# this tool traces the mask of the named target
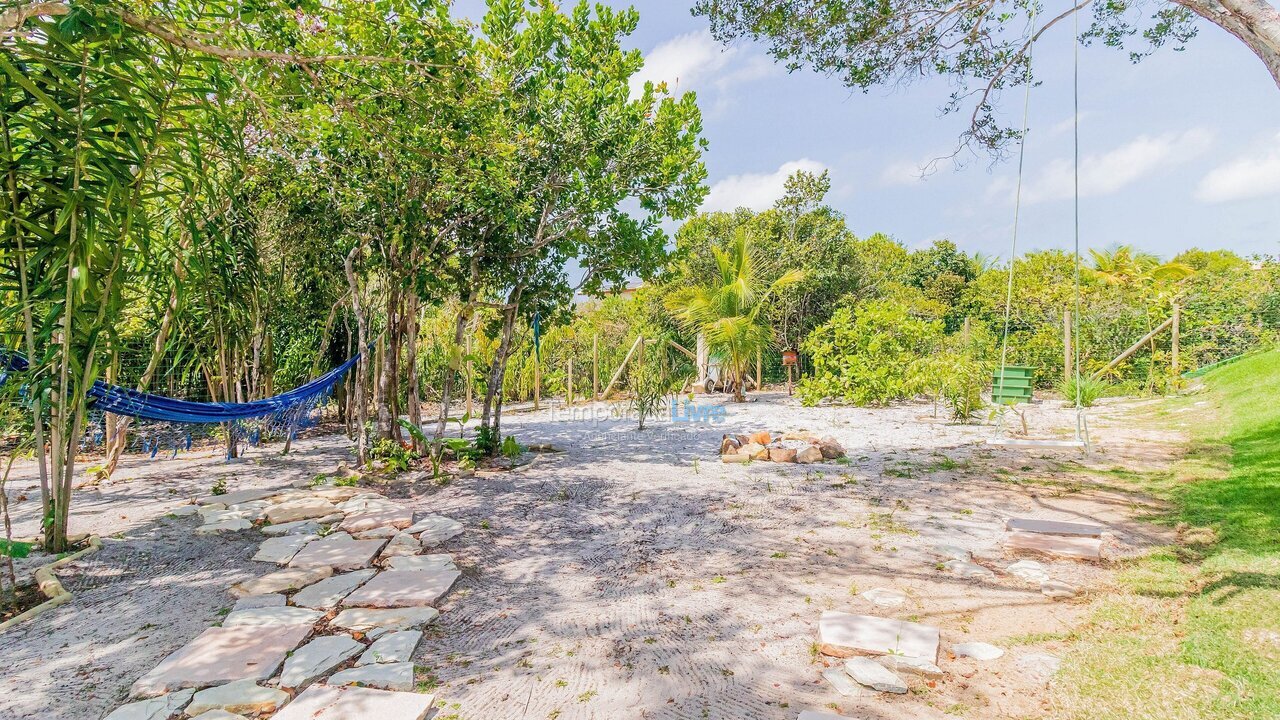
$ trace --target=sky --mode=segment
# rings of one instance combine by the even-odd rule
[[[789,72],[749,40],[726,47],[711,38],[706,19],[691,15],[688,0],[633,0],[642,19],[627,45],[641,50],[647,60],[640,76],[696,93],[704,118],[710,191],[702,210],[767,209],[781,195],[784,179],[795,170],[829,171],[833,186],[826,202],[846,215],[850,229],[860,236],[883,231],[914,250],[946,237],[964,250],[1008,258],[1012,241],[1016,157],[997,163],[987,156],[966,156],[960,167],[948,160],[923,177],[921,170],[931,159],[953,153],[968,113],[944,117],[939,110],[952,90],[945,79],[930,79],[904,87],[850,90],[837,79],[806,70]],[[1280,254],[1280,91],[1260,61],[1241,42],[1216,26],[1201,21],[1199,34],[1182,53],[1166,48],[1134,65],[1126,53],[1100,46],[1080,49],[1081,244],[1084,248],[1131,244],[1168,258],[1189,247],[1230,249],[1242,254]],[[1034,64],[1042,84],[1031,92],[1017,251],[1072,247],[1072,36],[1064,23],[1061,32],[1051,30],[1036,46]],[[459,0],[454,13],[478,20],[484,4],[478,0]],[[1021,112],[1021,89],[1002,99],[1007,119]]]

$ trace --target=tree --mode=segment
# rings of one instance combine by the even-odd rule
[[[716,265],[716,273],[700,285],[681,289],[670,295],[666,305],[688,331],[705,335],[711,353],[719,357],[728,379],[734,386],[734,402],[745,402],[745,385],[750,366],[760,351],[774,344],[773,329],[766,319],[765,311],[776,292],[803,279],[803,271],[796,269],[789,270],[767,284],[760,280],[760,264],[753,253],[748,233],[739,230],[726,245],[712,246],[712,252]]]
[[[713,35],[725,42],[744,36],[766,42],[772,55],[793,70],[807,66],[839,77],[848,86],[865,90],[878,85],[909,82],[922,76],[941,75],[953,79],[959,86],[944,106],[946,113],[973,107],[963,141],[994,152],[1020,136],[1020,130],[1007,127],[995,116],[1000,92],[1035,81],[1030,69],[1032,43],[1042,35],[1091,4],[1084,0],[1052,16],[1034,17],[1041,7],[1039,3],[1002,3],[995,0],[885,0],[881,1],[807,0],[772,2],[764,0],[698,0],[693,10],[710,18]],[[1226,30],[1246,44],[1261,60],[1280,87],[1280,10],[1264,0],[1118,0],[1093,3],[1093,17],[1082,33],[1082,40],[1120,48],[1136,38],[1141,45],[1130,53],[1134,62],[1166,44],[1180,49],[1197,32],[1193,21],[1197,16]]]

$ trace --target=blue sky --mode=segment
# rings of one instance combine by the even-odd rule
[[[710,194],[703,209],[766,208],[780,195],[784,177],[794,169],[829,169],[834,187],[827,201],[847,215],[851,229],[860,236],[883,231],[913,248],[947,237],[964,249],[1008,257],[1012,225],[1015,162],[972,156],[958,169],[949,161],[921,180],[919,170],[929,159],[952,152],[965,119],[938,114],[951,89],[945,80],[932,79],[906,87],[874,89],[869,95],[843,87],[838,80],[807,71],[788,73],[755,45],[743,41],[726,48],[711,40],[705,19],[690,15],[688,1],[635,0],[642,20],[630,43],[646,55],[645,77],[696,92],[704,115]],[[1167,256],[1189,247],[1228,248],[1244,254],[1280,254],[1280,92],[1262,64],[1243,44],[1215,26],[1201,22],[1200,33],[1182,53],[1165,49],[1134,66],[1125,53],[1103,47],[1081,48],[1081,234],[1084,248],[1127,243]],[[1035,50],[1035,63],[1042,85],[1032,91],[1018,250],[1071,246],[1071,34],[1065,26],[1061,32],[1050,31]],[[458,2],[456,13],[477,19],[481,2]],[[1021,108],[1021,89],[1003,99],[1010,117]]]

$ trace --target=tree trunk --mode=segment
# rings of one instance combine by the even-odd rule
[[[505,372],[509,358],[514,327],[523,286],[518,284],[509,294],[507,306],[503,309],[504,317],[500,343],[490,367],[483,408],[481,426],[489,429],[489,434],[494,443],[490,450],[495,452],[500,438],[500,420]]]
[[[449,349],[450,357],[462,345],[469,320],[474,312],[475,303],[478,297],[479,281],[479,257],[473,257],[470,261],[469,279],[470,283],[466,302],[460,310],[456,320],[453,346]],[[455,363],[451,362],[445,376],[441,396],[440,409],[435,438],[437,442],[443,438],[447,424],[453,387],[457,370]]]
[[[411,437],[414,449],[417,453],[422,454],[427,450],[419,438],[422,425],[421,402],[417,364],[417,352],[419,328],[418,315],[418,299],[416,294],[411,294],[406,303],[406,377],[408,385],[407,396],[407,410],[410,422],[420,433],[413,433]]]
[[[1178,4],[1186,8],[1237,37],[1261,59],[1280,89],[1280,10],[1263,0],[1173,0]]]
[[[359,359],[356,365],[355,379],[353,381],[356,428],[357,456],[358,464],[364,466],[367,461],[366,439],[365,435],[366,411],[364,396],[364,379],[368,371],[368,345],[366,324],[359,298],[359,288],[354,269],[354,259],[362,246],[358,245],[349,252],[344,261],[344,267],[351,293],[352,310],[357,324],[357,330]]]

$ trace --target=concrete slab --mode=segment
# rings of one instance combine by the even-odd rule
[[[351,592],[374,576],[378,571],[371,568],[332,576],[300,591],[292,598],[293,605],[322,610],[334,608]]]
[[[845,671],[858,683],[880,692],[886,692],[898,694],[904,694],[908,692],[908,687],[898,676],[888,669],[868,657],[854,657],[845,662]]]
[[[338,571],[359,569],[369,567],[387,542],[381,539],[355,540],[345,533],[335,533],[320,540],[310,543],[300,550],[290,562],[290,567],[303,568],[328,567]]]
[[[273,720],[415,720],[423,720],[434,704],[434,696],[430,694],[395,692],[355,687],[338,687],[326,685],[312,685],[274,716]]]
[[[229,683],[241,679],[264,680],[271,677],[284,661],[287,654],[299,645],[312,631],[312,624],[301,625],[260,627],[252,626],[209,628],[184,646],[168,656],[152,670],[132,684],[131,697],[151,697],[186,688],[201,688]]]
[[[348,607],[391,608],[433,606],[439,598],[446,593],[460,576],[460,572],[453,570],[437,570],[415,571],[385,570],[343,599],[342,605]]]
[[[898,620],[833,611],[824,611],[820,619],[819,626],[820,649],[824,654],[839,657],[851,657],[857,655],[872,655],[899,654],[936,662],[939,638],[939,630],[934,627]]]
[[[1011,518],[1006,521],[1006,530],[1043,534],[1069,536],[1091,537],[1099,538],[1106,528],[1095,524],[1027,518]]]
[[[1028,552],[1087,560],[1101,560],[1101,538],[1049,535],[1017,531],[1006,534],[1005,547],[1015,552]]]

